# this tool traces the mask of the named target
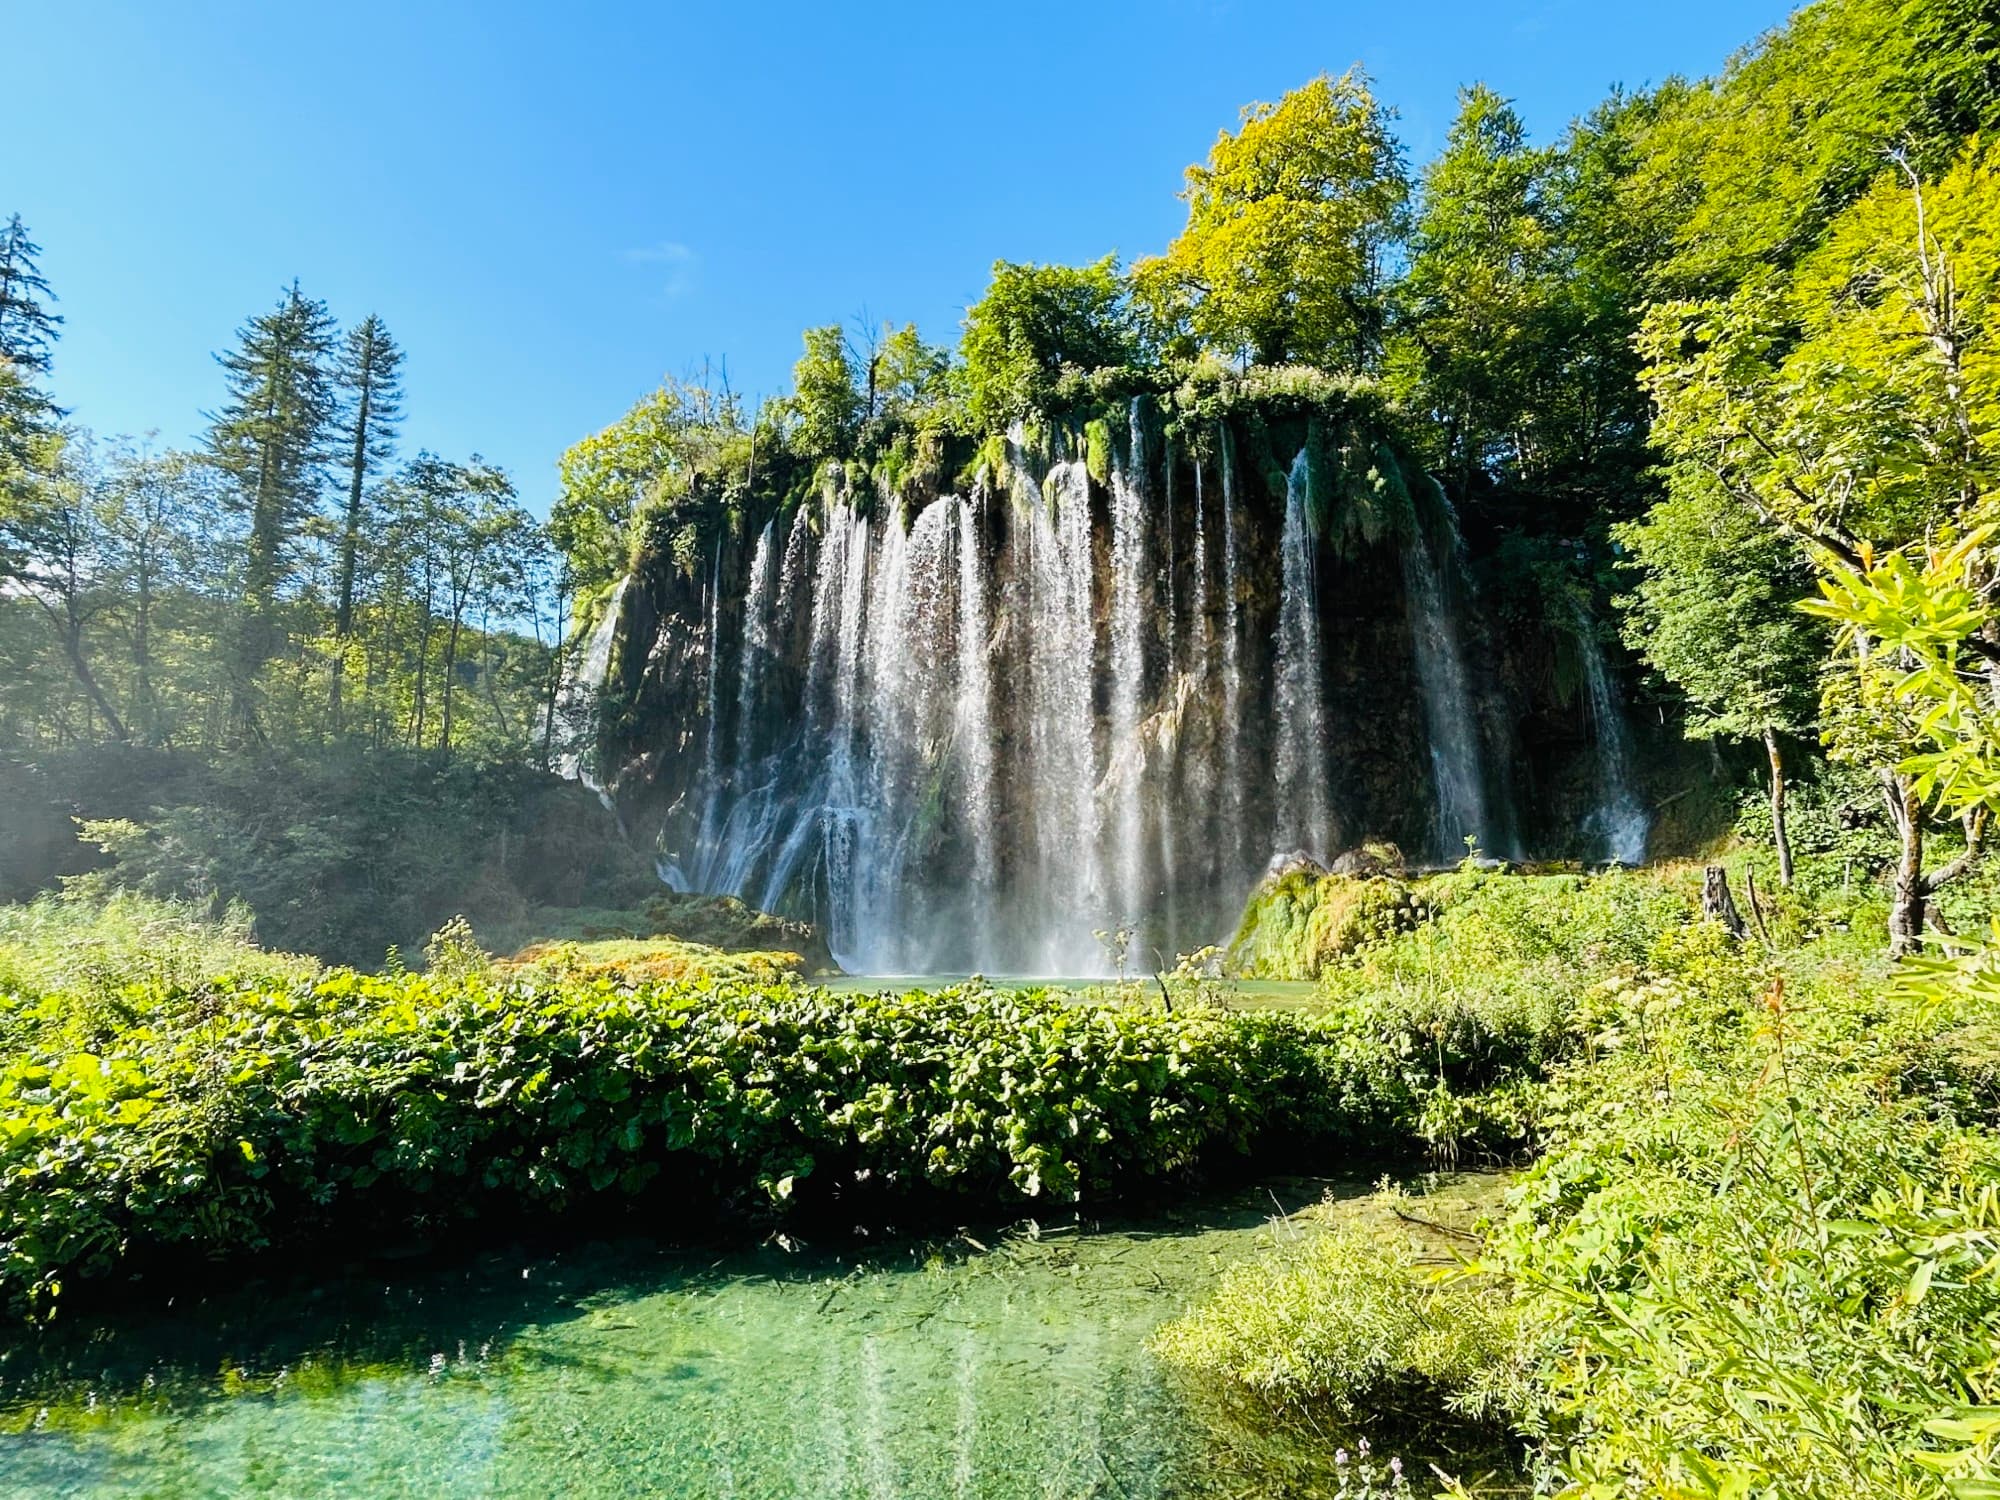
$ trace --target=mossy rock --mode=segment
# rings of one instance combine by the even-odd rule
[[[708,980],[732,980],[767,986],[805,978],[805,961],[797,952],[732,952],[671,938],[611,938],[583,942],[565,941],[534,944],[507,959],[497,961],[494,967],[503,975],[537,975],[560,981],[589,983],[601,980],[628,985],[686,983]]]
[[[1428,915],[1428,907],[1406,881],[1386,875],[1354,876],[1293,870],[1265,881],[1253,894],[1228,952],[1228,971],[1243,978],[1310,981],[1345,959],[1419,925]]]
[[[646,902],[642,914],[652,934],[731,953],[778,952],[799,954],[806,974],[838,972],[823,933],[812,924],[784,918],[755,909],[735,897],[663,893]]]

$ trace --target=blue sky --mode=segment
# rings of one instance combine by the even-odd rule
[[[950,340],[994,259],[1069,261],[1157,251],[1180,225],[1179,174],[1248,103],[1359,61],[1395,107],[1414,164],[1440,145],[1461,84],[1481,79],[1516,100],[1535,135],[1549,139],[1609,88],[1710,71],[1790,8],[1780,0],[1393,0],[1389,3],[1152,0],[1148,3],[704,4],[195,3],[16,0],[8,24],[11,147],[0,160],[0,214],[19,210],[39,241],[67,323],[56,366],[56,396],[94,429],[188,441],[221,395],[212,353],[295,276],[345,322],[379,311],[408,353],[405,445],[502,462],[537,512],[552,498],[557,455],[669,374],[724,359],[733,385],[752,398],[784,387],[803,326],[856,317],[917,321],[934,340]]]

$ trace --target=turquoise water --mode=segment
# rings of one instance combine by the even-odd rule
[[[1232,1008],[1293,1010],[1310,1008],[1319,1002],[1319,986],[1312,981],[1233,980],[1211,984],[1210,991]],[[902,993],[964,983],[971,975],[846,975],[815,982],[833,992],[855,994]],[[987,982],[1001,989],[1020,989],[1044,987],[1082,993],[1097,992],[1116,994],[1114,982],[1101,977],[1047,976],[985,976]],[[1149,1006],[1161,1002],[1157,984],[1147,975],[1127,982]]]
[[[667,1252],[645,1241],[480,1255],[443,1264],[377,1263],[307,1282],[255,1285],[97,1327],[79,1324],[0,1352],[0,1493],[10,1496],[587,1497],[1143,1497],[1268,1494],[1265,1449],[1198,1413],[1143,1348],[1148,1331],[1201,1297],[1222,1267],[1268,1243],[1274,1202],[1297,1209],[1320,1189],[1276,1185],[1114,1228],[1051,1223],[863,1252],[771,1245],[730,1253]]]

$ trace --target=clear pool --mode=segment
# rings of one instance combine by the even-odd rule
[[[1269,1242],[1274,1203],[1297,1209],[1321,1189],[1270,1185],[1124,1225],[1051,1221],[949,1240],[695,1253],[638,1241],[365,1265],[296,1282],[270,1281],[14,1343],[0,1357],[0,1492],[10,1496],[563,1497],[1126,1497],[1276,1493],[1275,1473],[1304,1461],[1197,1409],[1145,1352],[1147,1333],[1201,1296],[1223,1266]]]

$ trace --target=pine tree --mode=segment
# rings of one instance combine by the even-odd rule
[[[244,591],[248,614],[237,665],[247,678],[268,660],[274,648],[275,605],[290,568],[294,541],[319,500],[328,431],[337,406],[331,361],[335,342],[334,323],[323,302],[303,297],[296,281],[271,312],[253,318],[240,330],[238,348],[216,357],[225,370],[230,399],[220,412],[212,415],[208,446],[211,461],[233,481],[236,502],[248,518]]]
[[[34,467],[34,449],[64,415],[35,382],[49,372],[51,347],[56,340],[61,317],[49,311],[46,304],[56,300],[37,263],[42,250],[31,239],[18,213],[0,228],[0,487],[10,487],[13,477]]]
[[[372,313],[346,335],[335,376],[346,400],[343,454],[348,486],[339,549],[335,623],[336,649],[332,675],[331,704],[335,727],[339,726],[345,661],[344,648],[353,628],[358,556],[367,518],[368,484],[379,467],[393,456],[395,431],[400,418],[402,354],[379,317]]]

